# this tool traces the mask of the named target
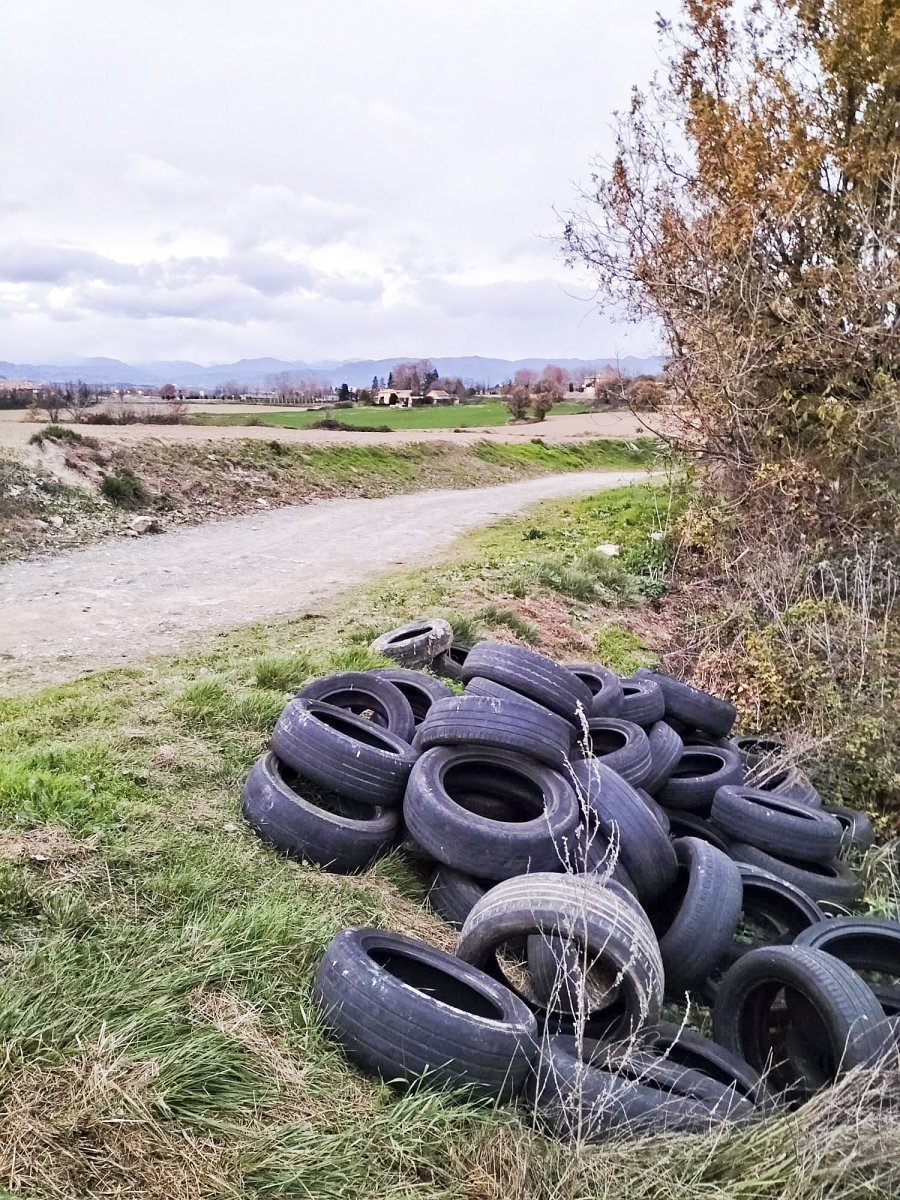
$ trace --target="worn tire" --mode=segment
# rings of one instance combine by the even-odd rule
[[[641,667],[635,673],[636,677],[656,682],[663,693],[666,716],[721,737],[730,735],[738,712],[734,705],[693,686],[659,672],[652,671]]]
[[[678,732],[665,721],[661,720],[652,724],[647,732],[651,762],[650,770],[640,787],[653,796],[663,788],[676,768],[684,749],[684,744]]]
[[[775,1060],[768,1078],[777,1091],[788,1090],[801,1100],[832,1082],[842,1071],[871,1064],[890,1049],[890,1034],[876,997],[850,967],[824,952],[795,946],[777,946],[757,949],[743,956],[725,973],[716,997],[713,1016],[715,1039],[760,1072],[766,1070],[771,1057]],[[784,988],[788,989],[787,1012],[794,1036],[793,1046],[783,1030],[776,1034],[776,1045],[770,1028],[772,1004]],[[802,1062],[798,1054],[803,1042]]]
[[[296,694],[297,698],[318,700],[358,715],[370,710],[375,722],[406,742],[411,742],[415,729],[415,720],[411,705],[399,688],[391,681],[368,672],[342,672],[315,679]]]
[[[823,951],[839,959],[859,974],[877,996],[887,1014],[893,1015],[900,1011],[900,923],[888,919],[871,917],[838,917],[804,929],[794,938],[794,945]],[[866,979],[863,972],[889,976],[889,981],[874,981]]]
[[[822,800],[817,790],[806,775],[797,766],[791,766],[759,780],[753,780],[753,772],[749,781],[756,788],[815,808],[822,807]]]
[[[626,901],[616,890],[595,883],[590,876],[540,873],[508,879],[496,885],[473,907],[464,924],[457,950],[459,957],[502,978],[495,951],[509,940],[536,934],[582,945],[591,974],[596,980],[603,971],[611,992],[624,1003],[624,1029],[634,1031],[658,1019],[663,989],[663,970],[658,945],[649,922],[633,900]]]
[[[390,1081],[416,1082],[424,1076],[431,1086],[462,1088],[507,1099],[521,1091],[529,1077],[536,1054],[537,1027],[533,1014],[509,989],[451,955],[410,938],[374,929],[344,929],[332,938],[316,972],[312,994],[326,1024],[337,1037],[348,1056],[363,1069]]]
[[[417,752],[406,742],[371,722],[320,701],[295,699],[286,706],[273,731],[271,743],[274,753],[301,776],[343,796],[376,806],[395,806],[401,802]]]
[[[824,810],[835,818],[841,826],[841,841],[840,854],[845,856],[853,851],[864,853],[875,843],[875,832],[871,820],[865,812],[844,806],[836,805],[827,805]]]
[[[589,716],[604,716],[619,717],[623,699],[622,683],[618,675],[608,668],[599,664],[577,662],[563,665],[587,685],[592,695],[592,701]]]
[[[743,1059],[712,1040],[689,1028],[661,1020],[652,1032],[651,1046],[654,1053],[662,1056],[673,1065],[698,1071],[728,1089],[733,1090],[736,1096],[749,1102],[766,1114],[775,1108],[775,1101],[758,1072]]]
[[[651,751],[647,733],[635,723],[616,718],[596,717],[588,720],[586,731],[572,748],[572,759],[593,759],[601,762],[635,788],[642,785],[651,769]]]
[[[467,683],[475,677],[481,677],[503,685],[544,706],[573,723],[580,725],[579,713],[588,716],[592,699],[589,687],[571,672],[550,659],[529,650],[499,642],[483,641],[476,644],[469,653],[461,673],[463,681]]]
[[[838,820],[823,811],[772,793],[746,787],[724,786],[717,791],[713,800],[710,819],[729,839],[750,844],[771,854],[803,861],[826,862],[837,856],[841,848],[842,830]]]
[[[618,858],[627,871],[643,901],[651,900],[674,881],[678,869],[674,850],[667,834],[655,815],[644,803],[636,791],[615,772],[596,760],[577,760],[570,768],[583,802],[592,812],[603,835],[618,851]]]
[[[558,727],[560,721],[566,728],[570,744],[580,732],[573,723],[544,705],[530,699],[521,693],[492,680],[475,676],[465,684],[464,695],[472,695],[517,702],[524,705],[532,705],[531,711],[536,714],[544,714],[549,724]]]
[[[576,794],[562,776],[540,764],[509,751],[486,748],[455,746],[430,749],[418,760],[409,780],[404,803],[404,817],[408,830],[416,842],[427,850],[437,861],[475,877],[496,880],[533,871],[562,870],[581,818]],[[456,793],[463,804],[453,797],[457,780],[467,768],[477,770],[486,767],[511,778],[511,785],[522,790],[506,794],[518,810],[511,819],[492,819],[465,807],[463,794]]]
[[[748,772],[785,754],[787,750],[786,744],[778,735],[766,734],[736,735],[731,738],[734,747],[742,757]]]
[[[572,941],[553,936],[534,934],[527,937],[527,965],[533,997],[538,1007],[568,1014],[575,1019],[590,1006],[592,983],[587,954],[583,947]],[[635,895],[613,877],[603,879],[603,886],[608,888],[626,903],[635,905],[642,911]]]
[[[375,653],[392,659],[402,666],[409,668],[428,666],[451,646],[453,638],[452,629],[447,621],[437,618],[426,618],[386,632],[372,642],[371,649]]]
[[[562,1139],[591,1143],[671,1132],[702,1132],[723,1121],[734,1107],[733,1092],[718,1088],[698,1072],[674,1066],[644,1054],[633,1054],[624,1060],[610,1060],[599,1042],[562,1035],[544,1037],[534,1076],[528,1088],[527,1099],[546,1129]],[[738,1104],[744,1112],[750,1106]]]
[[[513,695],[504,699],[472,694],[463,694],[435,702],[419,729],[418,744],[424,751],[438,746],[463,744],[510,750],[559,769],[565,764],[571,741],[571,727],[561,717],[522,697]]]
[[[667,809],[685,809],[707,815],[718,788],[728,785],[740,785],[743,781],[743,766],[737,751],[706,746],[685,747],[665,786],[658,793],[659,802]]]
[[[677,998],[702,983],[711,973],[732,941],[741,912],[742,890],[740,873],[735,863],[709,843],[697,838],[681,838],[673,843],[679,867],[679,875],[671,889],[657,898],[648,908],[648,915],[657,935],[665,972],[666,994]]]
[[[391,683],[406,697],[412,710],[416,726],[420,725],[434,701],[454,695],[453,691],[432,675],[425,672],[398,667],[376,668],[368,673]]]
[[[471,644],[462,643],[454,640],[446,651],[439,655],[432,663],[432,668],[438,676],[458,682],[462,680],[462,668],[472,647]]]
[[[732,842],[729,849],[730,856],[737,861],[751,865],[787,881],[804,892],[827,912],[852,910],[863,896],[861,883],[848,867],[837,858],[827,863],[808,863],[782,859],[745,843]]]
[[[428,904],[443,920],[457,929],[461,929],[468,914],[490,885],[464,873],[440,864],[433,875],[427,896]]]
[[[706,841],[723,852],[730,855],[731,844],[711,822],[696,813],[681,809],[664,809],[669,821],[669,834],[672,839],[684,837],[696,837]]]
[[[249,772],[242,791],[242,812],[248,823],[263,840],[290,855],[316,864],[338,873],[350,873],[364,868],[393,845],[400,831],[398,810],[381,808],[333,796],[303,794],[307,789],[269,752],[258,759]]]
[[[815,902],[797,887],[758,868],[738,862],[742,885],[741,925],[743,932],[742,939],[733,938],[712,975],[703,983],[703,995],[708,1000],[714,999],[721,981],[721,975],[738,959],[753,949],[770,945],[791,944],[801,931],[826,920],[825,914]],[[755,940],[747,940],[747,934],[752,927],[758,932]]]
[[[631,721],[646,729],[665,716],[665,701],[661,690],[655,682],[633,676],[621,679],[623,697],[621,706],[617,715],[623,719]]]
[[[641,800],[652,813],[663,830],[668,835],[670,832],[671,824],[670,819],[668,814],[653,796],[643,788],[636,788],[635,791]]]

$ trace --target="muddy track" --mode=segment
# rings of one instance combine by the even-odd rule
[[[196,643],[210,633],[273,617],[300,613],[346,589],[399,566],[416,566],[439,558],[456,535],[543,499],[579,495],[644,479],[644,472],[585,472],[539,478],[487,488],[422,492],[379,499],[326,500],[132,540],[114,539],[51,559],[13,564],[0,568],[0,693],[6,694],[78,678],[97,669],[122,665]]]

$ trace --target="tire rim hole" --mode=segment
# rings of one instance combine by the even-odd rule
[[[501,1008],[485,995],[467,983],[428,963],[395,949],[374,948],[369,951],[369,957],[379,966],[401,982],[421,993],[460,1011],[493,1020],[504,1020],[504,1014]]]

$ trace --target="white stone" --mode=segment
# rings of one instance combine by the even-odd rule
[[[619,555],[619,547],[617,544],[609,543],[599,544],[596,548],[597,551],[611,557]]]

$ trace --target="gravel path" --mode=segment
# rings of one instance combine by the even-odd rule
[[[545,477],[480,489],[422,492],[379,499],[326,500],[137,539],[115,539],[52,559],[10,564],[0,569],[0,693],[8,694],[77,678],[93,670],[124,664],[195,643],[205,634],[272,617],[299,613],[354,585],[399,566],[416,566],[437,559],[457,534],[515,512],[541,499],[579,495],[644,479],[644,472],[586,472]]]

